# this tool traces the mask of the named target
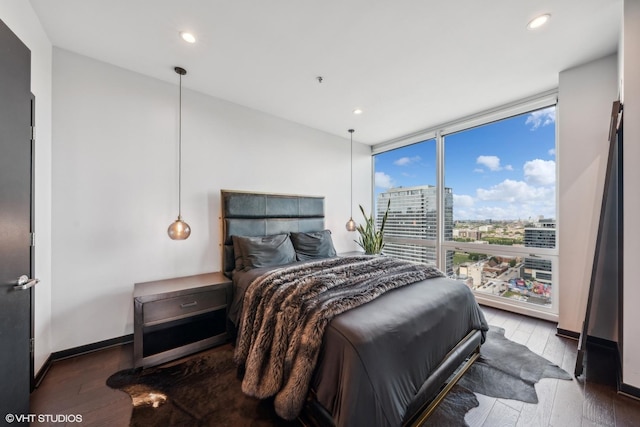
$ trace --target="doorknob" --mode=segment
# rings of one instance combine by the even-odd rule
[[[29,279],[27,275],[22,275],[17,279],[17,283],[18,284],[14,285],[14,290],[25,290],[30,288],[34,286],[38,283],[39,283],[39,279]]]

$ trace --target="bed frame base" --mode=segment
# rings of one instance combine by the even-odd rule
[[[451,381],[446,384],[441,391],[426,407],[423,412],[421,412],[416,420],[409,425],[413,427],[422,425],[427,419],[431,415],[453,387],[472,365],[480,355],[478,348],[467,360],[456,374],[452,377]]]
[[[453,387],[472,365],[480,355],[478,349],[469,357],[448,383],[444,386],[439,394],[434,398],[411,424],[408,425],[412,426],[421,426],[427,419],[431,415]]]
[[[452,388],[467,371],[479,356],[482,335],[480,331],[475,330],[466,335],[447,355],[421,387],[412,403],[407,410],[408,415],[402,423],[402,427],[417,427],[422,425],[444,399]],[[307,402],[304,410],[298,420],[306,427],[323,427],[336,426],[329,412],[311,395]]]

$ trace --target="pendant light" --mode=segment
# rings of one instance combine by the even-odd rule
[[[181,177],[182,155],[182,132],[181,128],[182,110],[181,103],[182,105],[182,76],[187,74],[186,69],[179,67],[175,67],[174,70],[180,76],[179,95],[179,172],[178,177],[179,203],[178,216],[176,221],[175,221],[169,226],[167,231],[170,238],[174,240],[184,240],[188,238],[191,232],[190,226],[181,219]]]
[[[346,225],[346,230],[350,232],[356,231],[357,226],[355,222],[352,217],[353,207],[353,135],[354,129],[349,129],[348,131],[350,134],[350,154],[351,158],[350,160],[351,172],[350,203],[350,218]]]

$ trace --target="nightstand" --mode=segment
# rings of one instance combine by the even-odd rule
[[[220,272],[216,272],[191,276],[134,284],[134,367],[146,367],[155,365],[181,357],[227,341],[228,335],[226,326],[227,313],[232,297],[232,281]]]

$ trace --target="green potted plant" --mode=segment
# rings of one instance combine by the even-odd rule
[[[384,229],[388,216],[390,208],[390,201],[389,199],[386,210],[382,219],[380,229],[377,231],[373,213],[369,216],[366,215],[362,206],[358,205],[365,219],[365,224],[359,224],[356,229],[360,235],[359,240],[355,242],[363,248],[366,254],[380,254],[384,246],[383,236],[384,238]]]

